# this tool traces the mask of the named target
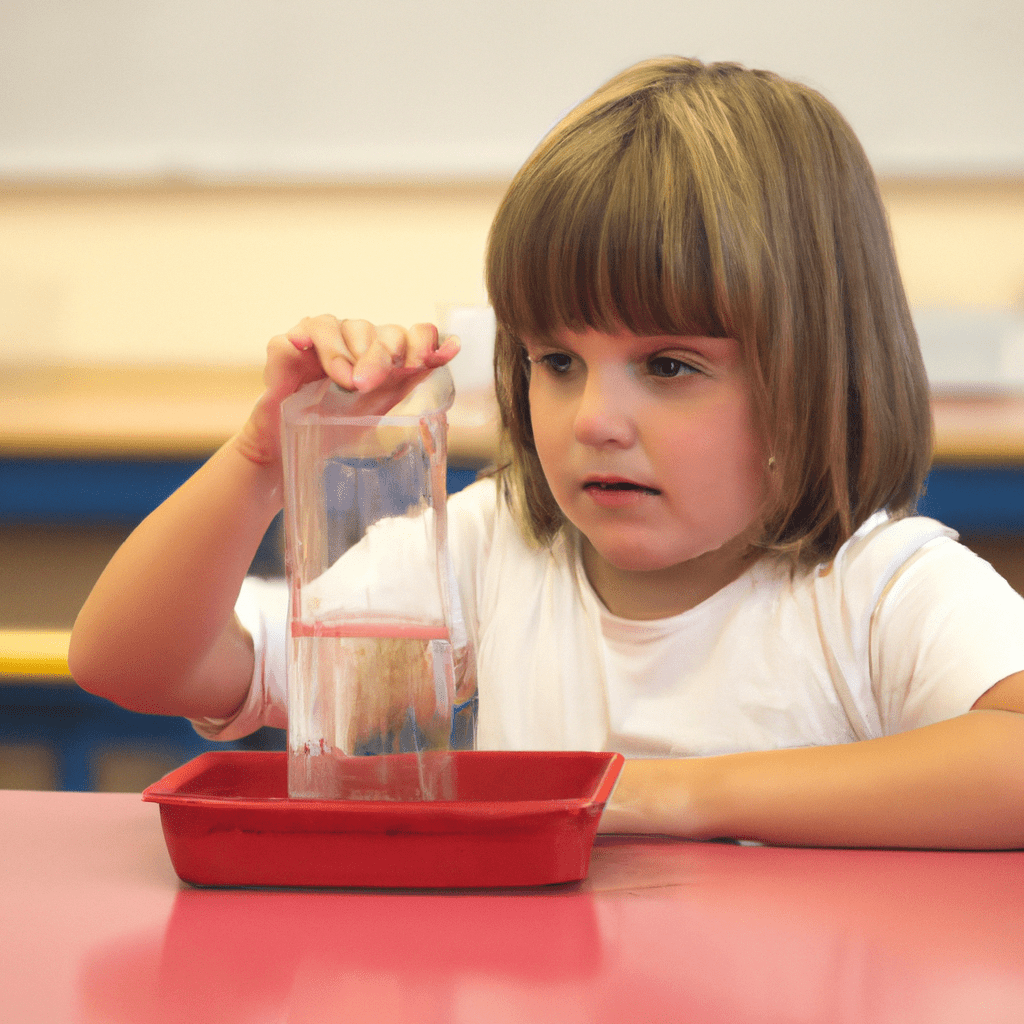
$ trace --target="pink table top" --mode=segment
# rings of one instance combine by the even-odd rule
[[[450,892],[198,890],[178,882],[165,851],[157,808],[134,795],[0,792],[0,859],[6,876],[0,897],[0,996],[5,1020],[28,1022],[306,1022],[559,1022],[670,1022],[865,1021],[933,1024],[1024,1020],[1024,853],[948,853],[778,849],[646,839],[598,839],[586,883],[519,891]]]

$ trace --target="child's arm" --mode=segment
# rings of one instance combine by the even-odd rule
[[[367,414],[380,414],[393,406],[435,367],[448,362],[459,349],[455,338],[438,347],[437,329],[424,323],[407,330],[324,316],[305,320],[287,334],[276,337],[268,345],[264,379],[266,389],[243,429],[134,530],[107,566],[81,610],[72,632],[69,659],[72,675],[80,686],[136,711],[200,717],[229,717],[246,698],[253,670],[253,642],[234,616],[234,603],[260,541],[284,501],[278,419],[282,401],[305,383],[329,375],[341,386],[364,394]]]
[[[746,753],[694,759],[628,761],[602,820],[601,831],[674,834],[692,838],[738,837],[782,845],[851,846],[987,849],[1024,847],[1024,672],[1006,678],[982,696],[967,715],[884,738],[840,745]]]

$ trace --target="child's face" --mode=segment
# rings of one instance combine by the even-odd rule
[[[723,338],[613,335],[590,330],[583,333],[562,332],[551,340],[526,342],[531,363],[530,402],[532,425],[537,452],[553,495],[567,518],[579,529],[590,546],[588,567],[628,573],[688,568],[691,561],[720,551],[737,564],[723,567],[725,583],[741,571],[764,501],[767,456],[756,421],[747,373],[738,341]]]

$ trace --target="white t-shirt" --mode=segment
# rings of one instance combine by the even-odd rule
[[[564,531],[549,548],[536,549],[525,542],[493,480],[482,480],[448,499],[449,538],[461,621],[452,636],[472,654],[463,664],[475,667],[479,700],[477,746],[481,749],[611,749],[632,756],[697,756],[748,750],[832,744],[896,733],[965,713],[990,686],[1024,667],[1024,600],[986,563],[956,541],[954,532],[925,517],[892,521],[882,512],[867,521],[830,563],[793,575],[788,566],[768,557],[694,609],[666,619],[637,622],[608,612],[585,577],[573,533]],[[285,642],[287,595],[284,583],[249,579],[239,598],[236,611],[255,639],[256,667],[249,699],[232,721],[195,723],[203,735],[230,740],[264,725],[286,725]],[[409,569],[380,565],[381,577]]]

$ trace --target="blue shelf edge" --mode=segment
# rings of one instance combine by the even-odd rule
[[[96,756],[108,747],[127,745],[170,752],[183,763],[207,750],[230,749],[237,745],[210,742],[200,737],[185,719],[136,713],[124,709],[73,685],[43,685],[5,681],[0,688],[0,744],[40,743],[52,750],[57,764],[57,788],[66,791],[88,791],[93,789]]]
[[[134,524],[141,521],[202,465],[202,460],[149,460],[0,458],[0,524]],[[475,479],[477,470],[450,466],[447,478],[449,493],[454,493]]]
[[[0,458],[0,524],[134,524],[142,520],[203,464],[195,460],[116,460]],[[1024,533],[1024,467],[995,467],[938,465],[929,474],[924,495],[919,504],[920,513],[940,520],[950,526],[967,533]],[[454,466],[448,468],[448,491],[453,494],[475,480],[478,470]]]
[[[924,495],[917,506],[919,514],[932,517],[965,534],[988,535],[1024,534],[1024,467],[936,466],[928,476]]]

